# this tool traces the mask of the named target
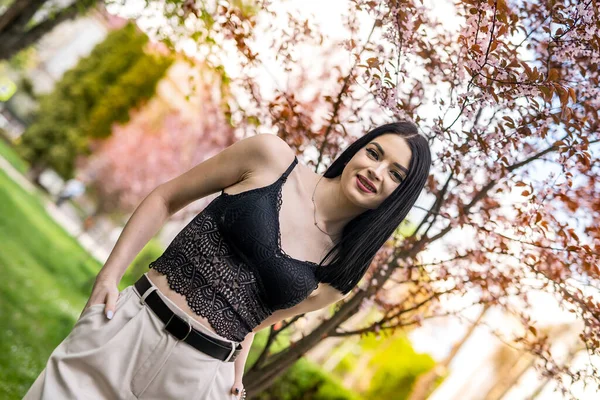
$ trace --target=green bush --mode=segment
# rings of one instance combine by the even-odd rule
[[[365,395],[365,399],[370,399],[377,400],[385,398],[391,398],[400,400],[407,399],[418,376],[428,371],[435,366],[435,361],[427,354],[423,354],[415,352],[409,340],[404,336],[393,337],[386,342],[381,341],[376,353],[370,361],[367,368],[376,372],[372,379],[369,389]],[[375,341],[375,338],[370,337],[365,340],[370,340]]]
[[[121,75],[113,85],[109,87],[96,103],[89,116],[85,131],[88,137],[102,138],[110,136],[113,123],[126,123],[129,119],[129,112],[131,108],[138,107],[153,96],[156,89],[157,84],[173,61],[171,57],[160,56],[151,54],[143,54],[127,71]]]
[[[257,400],[360,400],[361,397],[344,388],[337,380],[325,372],[317,365],[304,358],[300,358],[286,373],[276,380],[272,386],[255,397]]]
[[[333,377],[326,373],[317,365],[302,357],[283,375],[276,380],[273,385],[253,398],[260,400],[298,400],[302,399],[321,400],[329,399],[338,400],[361,400],[359,396],[346,389]],[[246,372],[256,361],[263,349],[268,338],[269,329],[263,329],[256,334],[245,365]],[[290,342],[290,330],[284,330],[277,338],[269,350],[276,353],[288,347]]]
[[[153,95],[157,84],[173,60],[169,57],[147,54],[144,50],[149,38],[132,23],[128,23],[123,28],[110,32],[104,40],[96,46],[88,56],[80,59],[76,66],[66,72],[56,84],[52,92],[39,97],[39,107],[35,116],[35,120],[26,130],[17,142],[19,154],[39,170],[43,167],[51,167],[65,179],[73,178],[76,156],[90,154],[89,142],[90,138],[105,137],[110,134],[111,125],[116,122],[125,123],[129,117],[129,110],[139,106]]]

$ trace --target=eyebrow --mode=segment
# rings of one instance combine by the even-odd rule
[[[374,144],[379,150],[384,157],[385,155],[385,153],[383,149],[380,144],[374,141],[368,144]],[[392,164],[396,166],[406,174],[408,174],[408,169],[396,162],[395,162]]]

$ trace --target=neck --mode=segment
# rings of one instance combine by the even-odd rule
[[[366,210],[365,208],[358,207],[347,198],[342,190],[341,183],[341,175],[333,179],[322,177],[318,178],[315,182],[316,186],[316,190],[314,193],[314,199],[316,210],[316,220],[320,228],[333,235],[340,234],[346,224],[351,220]]]

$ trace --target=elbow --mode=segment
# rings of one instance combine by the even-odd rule
[[[176,210],[174,210],[167,198],[161,191],[161,186],[157,186],[148,196],[147,199],[151,199],[152,202],[161,208],[162,213],[166,214],[167,217],[173,215]]]

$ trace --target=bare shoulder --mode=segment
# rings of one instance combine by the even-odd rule
[[[268,134],[264,133],[255,135],[256,141],[260,141],[265,147],[270,152],[275,155],[280,154],[281,152],[289,154],[294,154],[293,149],[289,146],[287,142],[280,137],[274,134]]]
[[[182,174],[158,186],[152,193],[160,196],[171,215],[193,201],[217,192],[243,181],[252,176],[261,176],[259,179],[276,174],[287,166],[293,159],[295,152],[284,140],[274,134],[259,134],[237,141],[225,149]]]
[[[296,154],[294,150],[279,136],[272,134],[258,134],[253,137],[257,151],[262,157],[255,158],[256,164],[253,169],[256,171],[265,170],[272,171],[277,175],[281,169],[285,170],[293,160]]]

